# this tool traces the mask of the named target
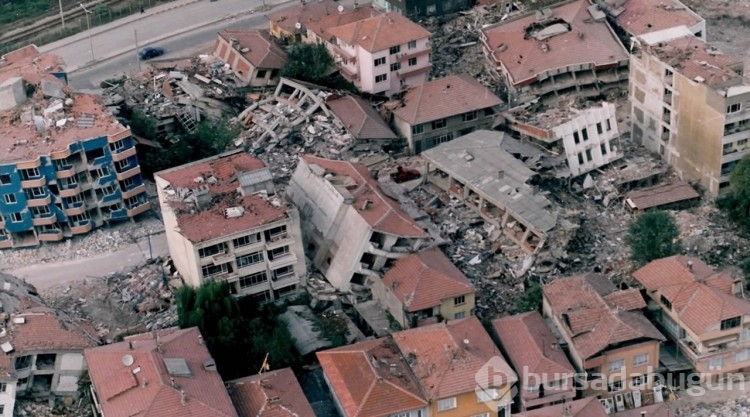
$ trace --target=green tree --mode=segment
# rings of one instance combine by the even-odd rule
[[[334,65],[333,59],[327,50],[324,44],[320,43],[311,44],[297,43],[292,48],[288,56],[287,62],[279,75],[283,77],[296,79],[313,83],[326,85],[329,74]]]
[[[631,247],[631,257],[633,261],[640,265],[647,263],[655,259],[666,257],[679,253],[682,249],[678,239],[679,235],[679,228],[673,217],[668,213],[656,210],[646,212],[638,216],[629,226],[629,233],[626,239],[626,243]]]
[[[750,230],[750,156],[745,156],[735,167],[732,171],[730,178],[730,193],[719,200],[718,205],[728,213],[731,220],[743,228],[746,232]]]
[[[542,289],[540,285],[532,284],[517,301],[513,313],[515,314],[533,311],[537,311],[541,312],[542,308]]]
[[[157,133],[157,129],[156,120],[152,117],[145,115],[140,109],[134,109],[131,114],[130,119],[130,127],[133,134],[140,137],[152,140],[156,139]]]

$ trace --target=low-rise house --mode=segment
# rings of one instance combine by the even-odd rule
[[[386,107],[391,116],[391,122],[398,133],[407,140],[410,151],[416,154],[477,130],[492,128],[495,120],[502,104],[502,100],[471,76],[463,74],[437,79],[409,89],[400,99],[387,103]]]
[[[382,14],[383,12],[374,8],[370,4],[360,5],[355,4],[354,7],[348,7],[340,3],[336,2],[337,11],[320,16],[311,17],[302,28],[306,28],[306,36],[303,40],[309,43],[325,43],[331,41],[332,36],[329,32],[330,29],[362,20]]]
[[[326,45],[343,77],[354,84],[360,91],[372,94],[391,95],[406,87],[421,85],[426,81],[432,66],[430,57],[431,49],[429,42],[430,32],[419,25],[400,15],[393,13],[386,13],[328,29],[329,38],[325,39]]]
[[[340,3],[333,0],[324,0],[320,1],[301,1],[300,5],[271,12],[267,16],[269,22],[271,35],[279,39],[291,42],[308,42],[311,40],[306,37],[308,30],[307,25],[312,22],[318,21],[326,17],[339,13]]]
[[[374,279],[372,285],[373,297],[388,309],[393,318],[399,323],[402,328],[416,327],[445,319],[450,320],[464,318],[473,314],[475,303],[475,288],[460,270],[443,254],[439,248],[433,247],[400,259],[384,274],[382,280]]]
[[[124,417],[137,415],[145,417],[168,416],[233,417],[238,416],[212,358],[197,327],[185,329],[172,328],[127,337],[121,342],[89,349],[84,352],[91,381],[91,393],[97,415],[103,417]]]
[[[237,411],[239,417],[315,417],[315,414],[291,368],[285,368],[267,372],[226,382],[228,392]]]
[[[496,415],[503,417],[510,417],[513,398],[513,389],[518,380],[517,375],[505,361],[490,336],[476,317],[453,320],[408,330],[393,334],[393,339],[416,377],[430,405],[430,415],[454,417],[489,416],[490,411],[498,410]]]
[[[659,366],[659,344],[666,339],[646,318],[641,310],[647,306],[638,289],[620,290],[605,277],[598,274],[590,273],[556,280],[543,287],[543,309],[545,317],[549,317],[568,348],[570,358],[578,372],[585,372],[587,377],[586,394],[598,395],[613,403],[624,402],[627,396],[631,402],[641,404],[644,396],[656,395],[649,390],[661,389],[654,386],[654,376]]]
[[[725,374],[740,371],[750,367],[750,303],[739,296],[742,284],[741,280],[733,278],[724,272],[716,272],[698,258],[678,255],[653,261],[633,273],[633,277],[646,289],[650,305],[658,311],[657,320],[666,333],[690,361],[697,372],[708,375]]]
[[[504,79],[509,91],[511,106],[539,99],[553,101],[560,96],[571,93],[585,97],[598,96],[610,89],[626,87],[628,78],[628,53],[606,21],[606,15],[594,7],[586,0],[574,0],[556,5],[550,9],[543,9],[485,27],[480,30],[480,39],[491,70]]]
[[[630,38],[632,43],[633,38],[663,30],[669,30],[679,26],[686,26],[697,37],[706,40],[706,24],[703,18],[679,0],[592,0],[595,9],[606,14],[614,24],[614,28],[617,33]]]
[[[576,397],[576,388],[574,382],[575,370],[560,347],[556,338],[538,312],[534,311],[493,320],[492,325],[503,351],[520,378],[518,386],[519,407],[520,411],[531,410],[555,404],[571,402]]]
[[[234,74],[242,81],[251,87],[260,87],[275,86],[279,80],[279,73],[287,61],[287,54],[270,37],[268,31],[251,29],[226,29],[218,33],[213,54],[230,67]]]
[[[663,185],[637,190],[631,191],[625,195],[625,203],[628,208],[633,211],[643,211],[656,208],[663,210],[683,208],[693,205],[700,201],[700,196],[690,184],[682,182],[677,182],[670,184]]]
[[[383,146],[390,145],[398,137],[373,107],[363,99],[352,95],[329,97],[326,103],[330,110],[342,123],[354,140],[353,144],[355,153],[365,152],[373,150],[377,151],[382,150]]]
[[[286,190],[286,197],[298,207],[301,215],[304,246],[312,262],[335,288],[344,291],[352,290],[352,284],[364,286],[372,279],[379,279],[379,273],[385,266],[391,266],[394,261],[420,249],[427,238],[427,233],[401,209],[398,203],[383,193],[364,165],[346,161],[330,160],[306,154],[301,158]]]
[[[245,153],[234,151],[156,173],[155,178],[171,256],[175,266],[187,285],[197,287],[210,280],[228,281],[232,293],[241,296],[250,295],[260,302],[275,300],[295,294],[302,287],[307,272],[297,210],[276,197],[269,197],[274,191],[272,175],[261,161]]]
[[[510,239],[526,251],[531,253],[541,250],[548,232],[556,226],[557,214],[549,200],[537,193],[530,183],[536,174],[502,148],[504,133],[484,130],[479,130],[421,153],[427,163],[426,180],[460,200],[479,213],[485,221],[495,225]]]
[[[606,165],[623,157],[623,153],[617,145],[616,141],[620,136],[617,124],[615,104],[602,102],[582,109],[571,107],[552,107],[542,111],[531,111],[525,106],[519,107],[503,114],[505,128],[518,135],[523,140],[531,141],[565,157],[571,176],[575,177]]]

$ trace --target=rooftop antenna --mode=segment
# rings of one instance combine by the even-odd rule
[[[264,360],[259,371],[259,375],[262,375],[264,371],[265,372],[270,371],[270,365],[268,362],[269,353],[266,353]]]

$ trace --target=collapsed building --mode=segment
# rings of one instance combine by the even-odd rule
[[[679,0],[592,0],[591,10],[605,13],[613,24],[613,29],[623,38],[627,37],[632,44],[634,38],[651,33],[683,26],[687,26],[692,34],[706,41],[706,23],[704,19]]]

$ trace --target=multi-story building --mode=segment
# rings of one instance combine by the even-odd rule
[[[276,197],[269,197],[274,191],[272,175],[261,161],[240,151],[234,151],[156,173],[155,178],[171,256],[175,266],[187,285],[196,287],[211,279],[229,282],[232,293],[240,296],[251,295],[260,302],[274,300],[297,293],[306,276],[306,267],[297,210]]]
[[[750,151],[750,85],[743,79],[744,69],[741,59],[726,54],[692,34],[685,26],[678,29],[653,33],[639,37],[636,52],[630,57],[630,92],[632,131],[633,140],[661,156],[683,180],[698,182],[714,198],[727,189],[732,168]]]
[[[470,8],[475,4],[467,0],[450,0],[446,1],[428,0],[405,0],[401,1],[395,0],[374,0],[373,5],[378,8],[390,12],[394,12],[416,21],[431,16],[442,16],[449,15]]]
[[[234,74],[241,80],[251,87],[265,87],[278,85],[280,72],[287,60],[287,54],[270,38],[269,31],[249,29],[226,29],[218,34],[213,54],[230,67]]]
[[[431,81],[409,89],[400,99],[386,103],[386,108],[390,114],[391,122],[401,137],[406,138],[411,153],[416,154],[477,130],[492,129],[503,101],[470,75],[455,75]]]
[[[94,95],[68,93],[65,73],[58,56],[48,54],[42,55],[33,45],[4,56],[0,69],[0,81],[10,94],[0,94],[0,108],[5,109],[0,127],[0,242],[0,248],[28,247],[87,233],[93,229],[113,222],[130,219],[150,209],[130,129],[120,124]]]
[[[646,288],[650,304],[658,311],[657,320],[666,333],[698,372],[707,376],[737,372],[750,367],[750,302],[740,297],[742,282],[723,272],[716,272],[697,257],[673,256],[653,261],[633,273],[634,278]]]
[[[352,7],[348,7],[334,0],[325,0],[308,2],[303,0],[299,6],[291,7],[271,12],[267,16],[269,20],[271,36],[290,42],[306,42],[311,43],[317,41],[317,35],[321,35],[319,30],[325,31],[326,29],[366,18],[381,13],[368,5],[356,5]]]
[[[575,177],[606,165],[622,157],[623,153],[616,145],[615,139],[619,139],[615,105],[610,103],[602,102],[586,108],[579,109],[572,107],[560,108],[554,107],[541,111],[529,111],[526,106],[515,108],[503,114],[505,120],[504,127],[518,135],[523,140],[530,140],[558,154],[564,154],[571,176]]]
[[[426,81],[432,66],[431,61],[430,33],[420,25],[396,13],[378,14],[378,15],[339,26],[326,29],[330,37],[324,39],[327,48],[332,55],[341,74],[361,91],[372,94],[391,95],[406,87],[421,85]]]
[[[586,373],[588,383],[583,395],[600,395],[613,405],[617,403],[645,404],[644,396],[661,395],[652,391],[661,390],[654,383],[654,376],[659,368],[659,344],[666,339],[646,318],[641,311],[646,304],[638,289],[620,290],[605,277],[597,274],[589,274],[557,279],[543,287],[543,313],[550,319],[568,350],[569,356],[577,371]]]
[[[628,77],[628,53],[606,21],[606,15],[594,7],[586,0],[573,0],[558,5],[551,9],[544,9],[491,25],[480,30],[480,39],[491,70],[504,80],[509,89],[509,101],[512,106],[537,99],[552,100],[570,93],[585,97],[598,96],[610,89],[626,87]]]
[[[298,207],[301,215],[304,245],[312,262],[336,289],[349,291],[352,284],[367,285],[369,280],[379,279],[379,272],[393,264],[396,260],[422,248],[428,235],[420,226],[401,209],[398,203],[383,193],[364,165],[347,161],[330,160],[308,155],[301,158],[286,190],[286,197]]]
[[[472,315],[475,305],[475,288],[462,272],[443,254],[439,248],[433,247],[399,259],[392,268],[388,269],[381,279],[372,279],[372,287],[373,298],[379,300],[382,305],[387,308],[393,318],[404,328],[417,327],[445,319],[450,320],[464,318]]]

